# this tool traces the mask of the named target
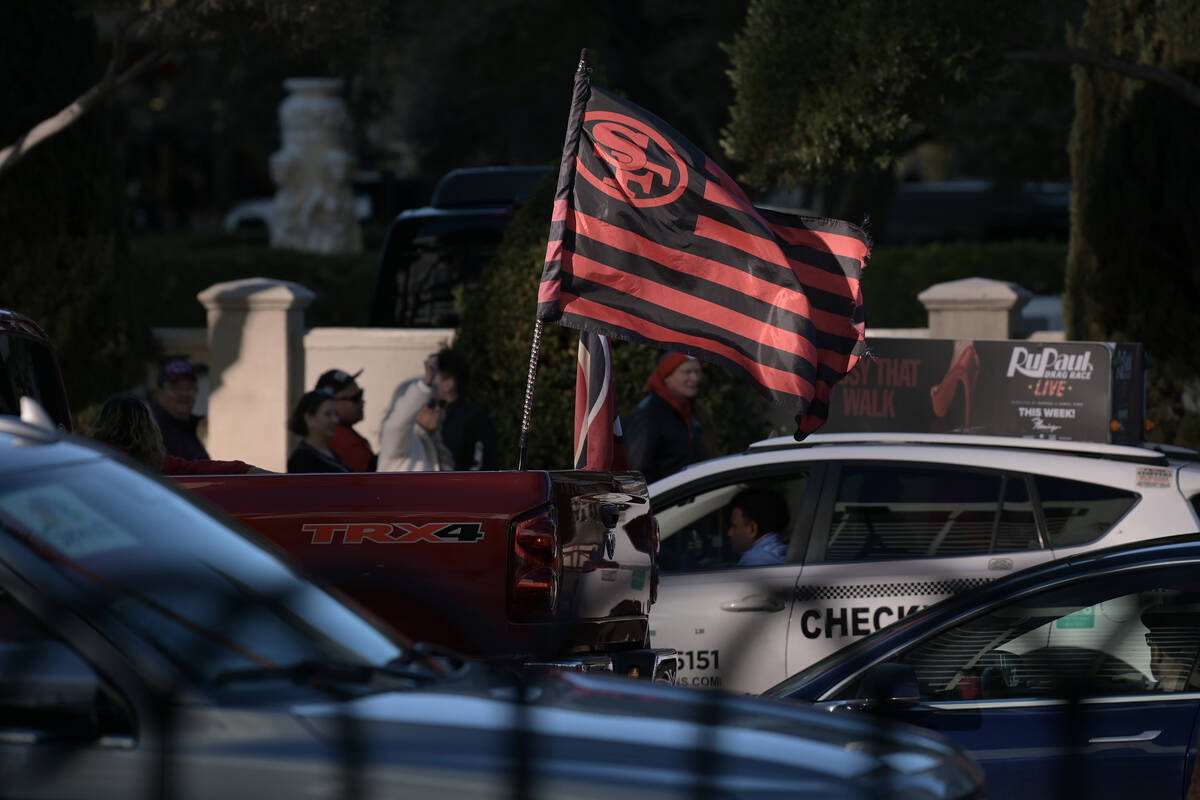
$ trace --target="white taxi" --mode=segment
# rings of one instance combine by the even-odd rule
[[[816,434],[799,443],[786,436],[753,444],[745,452],[700,463],[650,485],[651,502],[661,530],[661,591],[650,613],[651,645],[679,650],[679,684],[757,693],[841,647],[951,594],[1054,558],[1102,547],[1200,530],[1200,455],[1175,448],[1166,453],[1146,447],[1011,437],[904,433],[900,434]],[[731,500],[749,488],[765,490],[786,506],[786,521],[776,533],[784,542],[776,563],[741,567],[729,539]]]

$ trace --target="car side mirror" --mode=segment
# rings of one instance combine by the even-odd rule
[[[856,697],[867,702],[867,706],[894,709],[920,704],[920,691],[915,672],[910,665],[896,662],[885,662],[870,667],[863,675],[860,681]]]

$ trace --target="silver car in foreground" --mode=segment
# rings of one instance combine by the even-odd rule
[[[180,492],[78,438],[0,416],[0,796],[25,798],[178,797],[190,798],[597,797],[975,798],[980,796],[981,774],[973,761],[939,734],[765,701],[590,674],[559,674],[531,684],[435,649],[406,643],[303,576],[253,536],[212,515]]]

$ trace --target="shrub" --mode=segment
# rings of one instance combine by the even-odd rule
[[[206,312],[196,298],[197,294],[215,283],[252,277],[262,277],[296,282],[315,292],[317,296],[305,315],[308,326],[361,326],[367,324],[378,247],[365,247],[362,254],[328,255],[273,249],[259,236],[189,234],[146,234],[133,240],[130,270],[140,305],[147,310],[149,324],[153,326],[205,326]]]

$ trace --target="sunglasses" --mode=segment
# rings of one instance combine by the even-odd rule
[[[364,393],[361,389],[359,391],[351,395],[339,397],[336,397],[337,400],[343,400],[356,403],[363,401]]]

